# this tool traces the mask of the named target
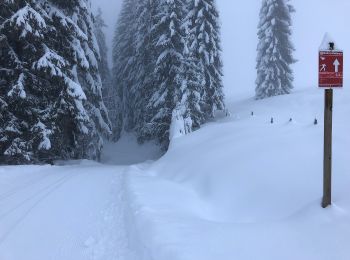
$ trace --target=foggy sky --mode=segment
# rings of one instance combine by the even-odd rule
[[[296,91],[301,88],[317,88],[318,84],[318,49],[326,32],[330,33],[334,39],[345,52],[345,62],[347,61],[347,55],[350,51],[350,15],[349,17],[350,4],[350,0],[290,0],[297,12],[293,14],[293,31],[292,40],[296,49],[295,58],[299,61],[293,66],[295,79],[294,84]],[[247,0],[243,1],[233,0],[217,0],[222,22],[222,37],[224,69],[224,84],[225,90],[228,96],[243,94],[253,96],[255,90],[256,70],[257,28],[261,4],[261,0]],[[350,73],[347,73],[350,63],[345,63],[344,68],[345,72],[345,78],[350,79]],[[346,86],[348,81],[345,81]]]
[[[91,0],[92,4],[94,10],[96,10],[100,7],[102,10],[104,18],[105,21],[108,26],[105,31],[109,50],[111,54],[111,48],[112,40],[114,35],[114,31],[117,20],[120,10],[120,8],[122,0]],[[109,59],[110,65],[112,62],[111,55],[109,55]]]
[[[350,0],[290,0],[297,10],[293,17],[293,35],[292,39],[296,49],[295,58],[299,61],[293,66],[295,74],[295,81],[294,83],[296,90],[303,87],[317,88],[318,63],[318,48],[325,33],[329,32],[338,44],[345,52],[345,61],[347,61],[347,54],[350,50],[350,16],[348,13],[350,9]],[[217,2],[220,13],[222,28],[222,38],[224,69],[224,83],[225,91],[228,96],[243,94],[254,95],[256,72],[255,68],[256,62],[257,28],[259,11],[261,4],[261,0],[217,0]],[[104,13],[106,22],[109,26],[107,33],[107,38],[110,48],[112,40],[114,29],[120,8],[121,0],[92,0],[94,7],[101,6]],[[345,63],[344,67],[345,73],[345,78],[350,80],[350,75],[346,75],[350,64]],[[345,85],[347,85],[347,80],[345,80]]]

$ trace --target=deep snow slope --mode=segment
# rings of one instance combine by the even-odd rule
[[[145,260],[193,260],[197,259],[206,260],[256,259],[277,260],[284,259],[327,260],[331,259],[346,260],[350,257],[350,171],[349,157],[350,141],[350,93],[349,89],[335,91],[334,118],[334,205],[326,210],[320,207],[322,192],[323,122],[323,90],[309,88],[296,91],[294,94],[258,101],[251,99],[238,99],[230,103],[231,117],[223,118],[208,124],[200,130],[189,135],[174,140],[168,153],[153,165],[144,164],[130,168],[133,174],[128,175],[129,204],[128,219],[135,225],[129,232],[132,238],[132,248]],[[314,125],[315,116],[319,125]]]

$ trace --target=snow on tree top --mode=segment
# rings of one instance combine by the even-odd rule
[[[333,43],[334,43],[334,49],[335,51],[339,51],[341,50],[338,45],[334,40],[329,33],[326,33],[323,39],[321,46],[319,48],[320,51],[325,51],[330,50],[330,45],[328,44]]]

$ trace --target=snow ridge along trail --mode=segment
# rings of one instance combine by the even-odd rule
[[[123,197],[124,175],[125,167],[111,166],[104,166],[100,164],[89,162],[83,162],[83,164],[57,167],[45,166],[34,166],[0,167],[0,260],[48,260],[52,259],[69,260],[95,260],[130,259],[130,255],[127,251],[126,234],[124,230]]]
[[[139,260],[232,260],[282,260],[350,260],[350,166],[349,162],[350,134],[349,113],[350,88],[335,92],[334,110],[333,161],[333,206],[326,209],[321,208],[322,187],[323,133],[323,91],[313,88],[296,91],[292,94],[259,101],[251,99],[242,99],[231,103],[232,116],[209,123],[199,130],[191,134],[174,140],[167,154],[147,168],[137,166],[128,177],[128,200],[132,208],[135,236],[138,240],[134,248],[142,248]],[[315,116],[318,120],[318,124],[314,125]],[[271,117],[275,121],[271,125]]]

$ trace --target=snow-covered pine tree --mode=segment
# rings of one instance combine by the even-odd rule
[[[117,122],[119,122],[121,114],[118,110],[118,98],[116,88],[113,87],[112,82],[112,78],[108,63],[108,50],[104,30],[107,26],[104,21],[101,8],[98,8],[94,23],[94,30],[100,51],[99,70],[102,82],[102,89],[103,99],[106,106],[108,110],[109,117],[111,121],[112,129],[112,139],[116,141],[120,136],[120,127]]]
[[[131,90],[134,97],[134,106],[133,119],[135,127],[134,129],[139,141],[144,142],[144,130],[147,123],[147,119],[150,120],[153,116],[147,106],[149,101],[153,94],[154,89],[153,75],[156,61],[155,56],[155,48],[152,39],[152,28],[154,23],[155,5],[152,0],[142,0],[137,2],[135,20],[136,29],[135,39],[136,43],[135,48],[136,58],[135,65],[135,83]]]
[[[152,29],[152,38],[154,49],[154,57],[156,61],[153,76],[153,87],[152,96],[149,101],[147,107],[150,117],[146,118],[145,133],[144,139],[154,139],[159,141],[163,148],[167,149],[169,143],[170,131],[174,113],[182,108],[177,107],[180,103],[185,79],[184,76],[184,35],[181,27],[184,13],[184,0],[166,0],[164,1],[158,0],[153,2],[155,6],[154,25]]]
[[[202,64],[194,54],[194,52],[186,48],[184,54],[184,79],[182,90],[182,94],[179,107],[180,111],[177,112],[181,114],[181,119],[183,120],[184,128],[184,134],[190,133],[194,130],[198,129],[206,120],[208,116],[203,109],[203,99],[201,95],[205,86],[205,75],[204,70]]]
[[[27,93],[23,85],[24,76],[21,72],[22,68],[22,63],[15,51],[20,49],[20,40],[18,34],[18,30],[14,30],[14,19],[12,19],[21,7],[25,7],[24,3],[15,3],[9,0],[4,0],[0,9],[0,95],[0,164],[7,163],[17,163],[24,162],[31,159],[31,143],[28,136],[24,133],[29,131],[30,127],[29,124],[31,120],[26,115],[31,113],[30,109],[30,105],[26,98]],[[11,32],[17,36],[9,38]],[[13,48],[9,45],[12,41],[15,43]],[[10,18],[12,22],[10,25]]]
[[[169,143],[169,138],[174,135],[184,134],[198,128],[209,118],[214,116],[216,110],[224,110],[224,98],[222,86],[222,70],[218,14],[214,2],[210,0],[187,1],[183,0],[124,0],[121,14],[117,26],[114,44],[114,65],[115,85],[118,85],[118,95],[123,102],[124,120],[124,130],[129,131],[135,131],[139,141],[156,140],[166,149]],[[185,14],[191,9],[190,15],[185,18]]]
[[[293,55],[294,48],[290,38],[292,33],[291,30],[292,22],[291,13],[295,11],[293,7],[290,5],[289,0],[263,0],[260,15],[260,21],[258,27],[258,34],[259,42],[257,50],[257,62],[256,99],[261,99],[278,95],[289,94],[293,87],[293,72],[290,66],[295,62]]]
[[[13,1],[7,0],[0,10],[2,18],[0,28],[0,33],[2,40],[2,54],[0,58],[1,83],[0,96],[1,101],[0,148],[0,162],[14,164],[40,162],[64,157],[64,150],[59,150],[57,142],[62,129],[58,128],[53,117],[53,109],[62,93],[65,97],[66,113],[70,108],[76,117],[75,124],[83,125],[85,120],[84,113],[79,106],[85,97],[79,89],[72,85],[66,73],[68,64],[55,50],[56,44],[51,37],[55,37],[55,29],[53,23],[45,9],[45,5],[39,4],[35,1]],[[68,149],[73,147],[68,145]]]
[[[93,135],[99,135],[92,131],[94,126],[91,122],[89,113],[101,114],[90,103],[98,103],[90,96],[90,100],[86,103],[86,96],[79,82],[77,63],[88,64],[83,47],[78,49],[77,45],[88,41],[88,37],[72,19],[62,13],[59,6],[53,6],[49,1],[19,1],[6,0],[0,10],[0,46],[1,51],[0,62],[1,83],[0,94],[1,111],[0,122],[0,163],[32,163],[60,159],[97,158],[100,150],[100,144],[95,141],[94,151],[88,154],[87,149],[82,149],[86,143],[91,144]],[[102,119],[99,124],[103,125]],[[67,4],[67,0],[62,3]]]
[[[84,158],[99,159],[103,143],[103,136],[109,136],[111,133],[107,110],[102,99],[102,83],[98,65],[100,57],[98,44],[94,32],[94,18],[91,9],[91,5],[89,0],[77,0],[73,1],[55,0],[49,0],[57,5],[62,11],[54,13],[66,18],[73,22],[73,27],[79,32],[70,36],[70,45],[75,63],[72,68],[71,72],[74,78],[74,82],[81,85],[86,96],[86,100],[83,105],[90,119],[85,130],[88,137],[77,141],[80,153],[79,157]]]
[[[187,7],[187,15],[185,21],[185,23],[188,28],[188,43],[189,49],[192,54],[190,56],[194,63],[199,64],[199,70],[202,71],[205,82],[200,93],[201,99],[199,103],[201,113],[203,113],[206,118],[214,117],[217,110],[225,110],[222,77],[223,74],[222,69],[223,66],[221,58],[220,33],[220,29],[219,14],[214,0],[188,0]]]
[[[99,70],[102,82],[102,91],[104,95],[104,99],[107,99],[105,103],[109,103],[111,97],[112,96],[108,95],[111,91],[111,75],[108,64],[108,51],[104,29],[108,27],[107,26],[104,21],[101,8],[98,8],[97,13],[95,16],[94,25],[94,32],[96,37],[100,52],[100,59],[98,63],[99,65]]]
[[[127,131],[131,131],[135,128],[134,115],[134,105],[135,98],[131,90],[135,86],[136,68],[136,40],[136,10],[139,1],[133,0],[124,0],[120,14],[117,23],[113,45],[113,85],[117,90],[118,96],[121,101],[120,106],[122,110],[122,119],[117,123],[123,130],[123,128]]]

